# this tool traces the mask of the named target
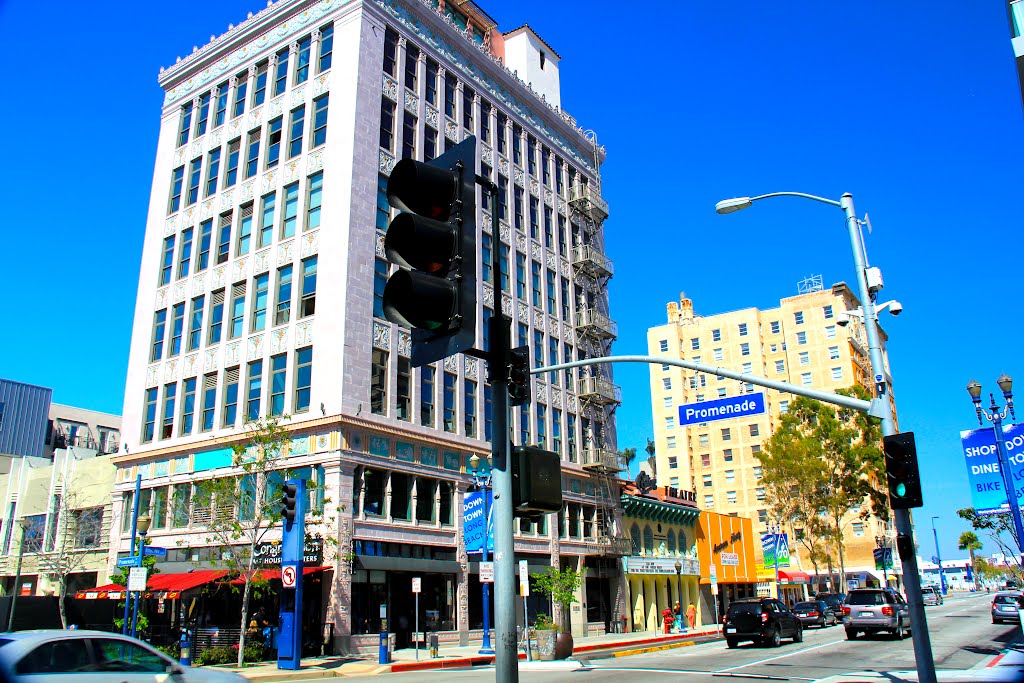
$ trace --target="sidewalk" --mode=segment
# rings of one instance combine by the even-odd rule
[[[376,655],[355,655],[344,657],[303,658],[303,669],[296,671],[278,670],[276,663],[251,666],[240,669],[233,667],[215,667],[240,673],[247,679],[264,683],[322,678],[447,668],[462,668],[493,664],[494,655],[479,655],[480,643],[478,641],[468,646],[442,646],[439,657],[431,659],[429,650],[420,648],[418,662],[415,649],[403,649],[392,652],[392,663],[383,665],[378,664]],[[706,625],[685,633],[661,634],[649,632],[614,634],[575,638],[573,659],[584,657],[589,653],[614,651],[613,656],[622,656],[687,646],[720,638],[716,625]],[[519,658],[524,661],[526,654],[520,651]]]

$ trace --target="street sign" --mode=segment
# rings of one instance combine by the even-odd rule
[[[159,547],[151,546],[144,546],[144,555],[150,555],[158,557],[166,557],[167,553],[167,549]]]
[[[138,565],[138,561],[137,556],[128,556],[130,557],[119,558],[117,561],[117,567],[133,567]]]
[[[739,553],[731,553],[721,552],[720,555],[720,561],[723,566],[739,566]]]
[[[412,593],[417,594],[421,593],[421,587],[422,577],[412,577]]]
[[[145,591],[146,587],[148,571],[146,567],[132,567],[129,572],[127,590],[131,592],[140,592]]]
[[[519,567],[520,595],[526,598],[530,593],[529,581],[528,560],[519,560]]]
[[[679,426],[708,422],[765,413],[765,396],[762,392],[708,401],[679,405]]]
[[[989,515],[1009,511],[1009,506],[998,459],[993,427],[961,431],[961,440],[967,468],[973,506],[978,515]],[[1005,447],[1010,469],[1011,481],[1020,482],[1024,476],[1024,424],[1004,425]],[[1016,491],[1016,500],[1018,505],[1024,504],[1024,487],[1018,487]]]
[[[494,583],[494,562],[480,562],[479,567],[479,579],[481,583]]]
[[[709,564],[709,576],[713,595],[718,596],[718,591],[717,567],[713,564]]]
[[[282,568],[281,572],[282,586],[285,588],[295,588],[297,577],[296,567],[292,565],[287,565]]]

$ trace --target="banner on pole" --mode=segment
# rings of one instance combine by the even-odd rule
[[[788,535],[784,533],[779,534],[771,533],[766,533],[761,535],[762,550],[765,568],[774,569],[777,559],[779,568],[788,568],[790,565],[790,556]]]
[[[979,515],[990,515],[1010,511],[1007,494],[1004,488],[1002,474],[998,460],[994,428],[989,428],[961,431],[961,441],[967,469],[973,507]],[[1024,425],[1016,424],[1003,427],[1003,431],[1012,482],[1024,481]],[[1014,497],[1018,505],[1024,505],[1024,487],[1016,486]]]
[[[494,529],[490,519],[485,519],[485,510],[488,517],[493,517],[493,496],[491,490],[470,492],[465,496],[463,505],[464,523],[464,538],[467,553],[482,553],[486,529],[487,549],[489,553],[494,551]],[[483,493],[487,493],[486,506]]]

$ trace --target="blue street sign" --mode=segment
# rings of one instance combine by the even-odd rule
[[[486,531],[488,552],[494,552],[494,530],[490,520],[485,520],[485,508],[483,491],[475,491],[467,494],[464,499],[463,511],[464,515],[464,532],[465,544],[467,553],[481,553],[483,549],[483,541]],[[491,491],[487,490],[487,501],[486,510],[489,516],[493,517],[493,496]]]
[[[165,548],[150,546],[144,546],[144,555],[151,555],[159,557],[165,557],[167,553],[167,549]]]
[[[133,567],[138,566],[138,560],[137,556],[128,556],[130,557],[119,558],[116,563],[118,567]]]
[[[961,441],[966,462],[971,493],[972,505],[978,514],[987,515],[1010,511],[1009,505],[999,465],[993,428],[982,428],[961,432]],[[1024,462],[1024,424],[1004,426],[1005,446],[1010,467],[1011,480],[1016,483],[1015,499],[1018,505],[1024,505]]]
[[[763,393],[754,393],[733,397],[689,404],[679,405],[679,422],[680,426],[733,418],[765,413],[765,397]]]

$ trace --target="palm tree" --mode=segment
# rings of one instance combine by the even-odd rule
[[[980,550],[983,546],[975,533],[971,531],[965,531],[960,536],[958,542],[958,550],[968,550],[970,554],[970,558],[971,566],[974,578],[975,590],[978,590],[978,574],[975,556],[975,551]]]
[[[629,468],[636,457],[637,451],[635,447],[624,448],[620,455],[620,460],[628,472]]]

